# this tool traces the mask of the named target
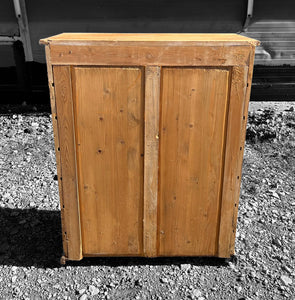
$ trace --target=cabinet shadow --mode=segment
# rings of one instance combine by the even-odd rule
[[[51,211],[32,209],[18,209],[0,208],[0,225],[1,229],[0,234],[1,238],[0,249],[0,264],[6,265],[25,266],[48,267],[55,267],[59,266],[59,261],[62,251],[62,243],[61,230],[60,211]]]
[[[61,228],[60,211],[51,211],[32,209],[20,209],[0,208],[0,264],[5,265],[23,266],[26,267],[31,266],[48,268],[61,267],[60,260],[63,251],[62,246]],[[202,265],[219,266],[227,266],[228,259],[212,257],[161,257],[155,258],[133,257],[92,257],[90,258],[85,258],[80,261],[67,261],[67,265],[76,266],[118,266],[153,265],[175,265],[188,264],[202,266]]]

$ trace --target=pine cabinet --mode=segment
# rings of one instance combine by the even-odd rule
[[[52,112],[61,210],[63,245],[65,259],[78,260],[87,256],[207,256],[228,257],[234,253],[234,247],[244,143],[255,48],[259,42],[236,34],[117,34],[66,33],[40,40],[45,44]]]

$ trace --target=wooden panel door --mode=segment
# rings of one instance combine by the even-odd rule
[[[160,141],[159,174],[158,237],[158,254],[163,256],[215,255],[217,254],[223,175],[223,169],[230,77],[230,68],[179,68],[167,67],[162,69],[160,109]]]
[[[79,181],[79,196],[83,255],[137,255],[142,254],[143,184],[143,133],[144,124],[143,73],[141,68],[89,67],[72,67],[72,79],[74,110],[76,134],[77,164],[77,169]]]

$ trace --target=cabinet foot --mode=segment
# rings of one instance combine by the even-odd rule
[[[233,254],[233,255],[230,256],[230,258],[226,258],[225,261],[227,263],[231,263],[236,265],[238,260],[237,256]]]
[[[63,256],[61,256],[60,260],[60,264],[63,265],[67,264],[66,263],[66,258],[63,254]]]

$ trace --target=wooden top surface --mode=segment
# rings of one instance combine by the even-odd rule
[[[202,34],[180,33],[64,33],[39,40],[41,44],[83,44],[100,43],[104,42],[108,43],[143,42],[166,43],[175,42],[183,44],[209,44],[214,43],[221,44],[240,45],[251,44],[256,46],[260,44],[260,41],[236,34]]]

